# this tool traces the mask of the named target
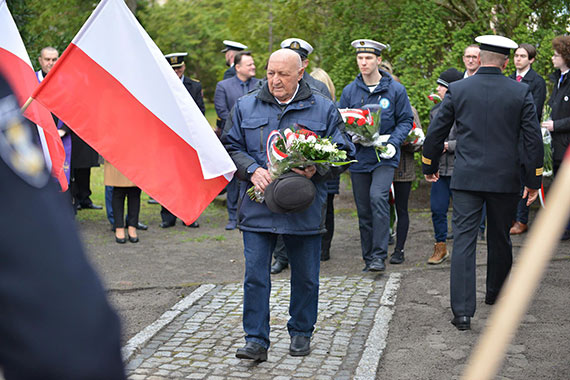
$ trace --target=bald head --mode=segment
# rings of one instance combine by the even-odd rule
[[[274,52],[269,58],[267,71],[268,87],[271,94],[281,102],[287,102],[291,100],[297,89],[298,83],[303,76],[304,71],[301,59],[299,54],[289,49],[281,49]]]

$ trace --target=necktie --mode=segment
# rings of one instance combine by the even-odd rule
[[[247,84],[243,82],[241,84],[242,88],[242,92],[244,95],[247,94],[248,91]]]
[[[566,74],[562,74],[559,80],[558,85],[558,87],[559,89],[562,82],[565,75]]]
[[[517,75],[516,77],[516,81],[519,82],[521,82],[523,77],[521,75]]]

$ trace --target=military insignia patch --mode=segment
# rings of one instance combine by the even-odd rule
[[[363,46],[365,45],[365,41],[360,41],[360,45]]]
[[[22,123],[23,119],[15,97],[11,95],[0,99],[0,157],[7,165],[16,174],[27,183],[38,188],[45,186],[50,176],[45,169],[45,162],[41,151],[33,142],[31,131]]]
[[[390,103],[389,99],[385,98],[381,98],[379,103],[383,110],[389,108],[390,104]]]
[[[293,41],[290,46],[291,49],[295,49],[296,50],[300,49],[300,45],[299,42],[295,41]]]

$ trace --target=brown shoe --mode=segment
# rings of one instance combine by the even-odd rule
[[[510,230],[510,234],[512,235],[516,235],[521,234],[527,231],[528,229],[528,228],[527,224],[524,224],[518,221],[517,221]]]
[[[445,242],[436,242],[434,246],[434,251],[431,257],[428,259],[427,263],[432,265],[436,265],[441,263],[449,257],[449,252],[447,251],[446,244]]]

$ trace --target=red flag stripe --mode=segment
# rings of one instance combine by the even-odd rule
[[[75,45],[71,44],[60,58],[58,63],[42,83],[34,95],[35,99],[43,104],[48,108],[128,178],[163,205],[187,223],[192,223],[219,193],[228,182],[223,176],[205,181],[196,151],[144,106],[116,79]],[[179,186],[169,186],[177,182]]]
[[[25,111],[24,116],[42,128],[46,134],[46,141],[52,163],[52,175],[57,178],[63,191],[67,190],[68,185],[63,168],[65,158],[65,154],[62,142],[50,113],[44,107],[39,104],[32,102]],[[15,92],[17,100],[22,107],[33,91],[39,84],[33,70],[27,63],[17,56],[4,48],[0,48],[0,71],[6,78]]]

